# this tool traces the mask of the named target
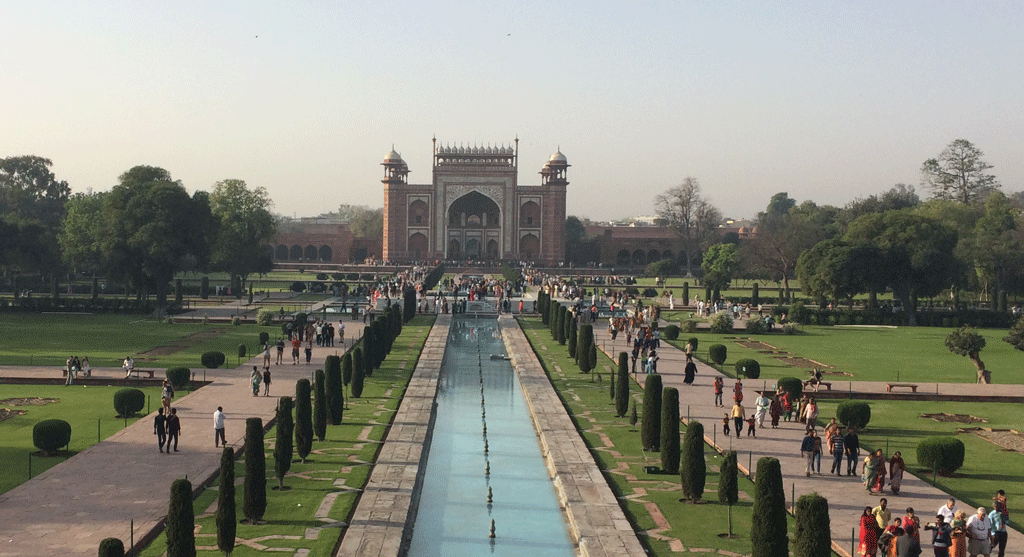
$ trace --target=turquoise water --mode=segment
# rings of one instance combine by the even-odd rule
[[[451,557],[488,555],[526,557],[570,557],[576,554],[569,537],[565,520],[546,470],[527,407],[517,378],[508,360],[490,358],[491,354],[502,355],[506,353],[499,329],[493,321],[458,320],[452,323],[437,399],[438,409],[409,555],[419,557]],[[488,538],[492,518],[495,524],[495,538]],[[487,504],[488,487],[493,494],[493,504]]]

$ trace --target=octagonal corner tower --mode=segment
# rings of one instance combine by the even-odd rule
[[[383,259],[392,262],[430,262],[442,260],[467,260],[495,262],[514,260],[546,265],[556,264],[564,260],[564,236],[567,159],[558,149],[541,168],[541,185],[519,185],[518,180],[518,137],[512,145],[490,146],[440,145],[433,139],[433,179],[431,184],[409,184],[409,166],[394,149],[384,158],[384,222]]]

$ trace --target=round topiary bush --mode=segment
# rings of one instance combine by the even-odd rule
[[[114,407],[117,412],[119,417],[130,417],[141,410],[145,407],[146,399],[145,393],[139,389],[131,388],[119,389],[114,395],[113,400]]]
[[[802,391],[803,383],[801,379],[793,377],[783,377],[778,380],[777,383],[778,388],[790,394],[790,400],[793,401],[798,400],[802,395]]]
[[[211,351],[201,354],[201,362],[204,367],[208,369],[215,369],[223,365],[226,359],[224,353],[217,351]]]
[[[167,369],[165,373],[166,377],[174,388],[181,388],[191,379],[191,372],[190,368],[184,367],[173,367]]]
[[[961,440],[950,436],[937,436],[926,438],[919,442],[917,449],[917,460],[920,465],[933,469],[938,475],[949,476],[963,465],[965,454],[965,445]]]
[[[672,324],[666,327],[662,333],[665,339],[670,340],[677,340],[680,332],[680,328],[676,325]]]
[[[726,346],[719,344],[710,345],[708,351],[709,357],[713,363],[720,365],[725,362],[727,355],[727,351]]]
[[[836,413],[837,420],[842,424],[848,427],[853,427],[858,429],[862,429],[870,422],[871,414],[871,409],[869,404],[865,402],[852,400],[848,400],[840,403],[837,408]]]
[[[742,376],[751,379],[757,379],[760,375],[760,365],[756,360],[750,359],[741,359],[736,361],[735,368],[737,376]]]
[[[721,312],[712,318],[710,324],[710,332],[717,334],[727,334],[733,332],[733,321],[727,312]]]
[[[98,553],[99,557],[125,557],[125,550],[123,542],[117,538],[106,538],[100,542]]]
[[[50,419],[37,422],[33,428],[33,443],[35,447],[47,454],[51,454],[68,445],[71,435],[71,427],[69,423],[63,420],[57,419]]]
[[[305,283],[300,281],[294,281],[290,286],[290,290],[293,292],[300,293],[305,291],[306,287]]]
[[[270,336],[268,332],[264,331],[263,331],[259,333],[259,345],[261,346],[269,342]]]
[[[686,320],[681,323],[681,331],[687,333],[693,333],[697,332],[697,322],[694,320]]]

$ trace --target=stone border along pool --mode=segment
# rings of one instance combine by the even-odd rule
[[[646,554],[615,496],[562,404],[522,331],[512,316],[502,315],[498,320],[512,365],[520,380],[544,459],[567,520],[571,536],[581,557],[642,557]],[[335,555],[352,556],[399,557],[407,551],[415,518],[420,476],[424,473],[430,434],[434,419],[438,379],[452,318],[442,313],[435,321],[373,470]]]

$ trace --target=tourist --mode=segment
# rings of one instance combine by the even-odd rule
[[[891,458],[889,462],[889,482],[893,495],[899,495],[904,472],[906,471],[906,467],[900,451],[896,451]]]
[[[88,357],[83,357],[81,364],[82,364],[82,368],[84,377],[91,377],[91,364]]]
[[[225,428],[225,416],[222,407],[218,406],[217,410],[213,414],[215,433],[215,447],[219,447],[219,443],[223,443],[226,447]]]
[[[732,408],[730,415],[732,417],[737,439],[741,436],[743,423],[746,417],[744,408],[740,402],[736,402]]]
[[[74,372],[74,368],[73,364],[74,360],[74,356],[69,356],[66,361],[66,380],[65,385],[67,386],[73,384]]]
[[[947,502],[938,508],[937,514],[943,516],[946,524],[952,526],[953,521],[958,509],[954,498],[949,498]]]
[[[299,362],[299,354],[301,346],[301,341],[297,335],[291,340],[292,348],[292,355],[293,365],[297,365]]]
[[[283,361],[283,355],[285,347],[284,337],[279,337],[276,343],[277,358],[276,363],[278,365],[282,365]]]
[[[162,407],[158,409],[158,413],[154,421],[154,434],[157,435],[158,441],[158,447],[160,452],[163,453],[166,440],[166,417],[164,414],[164,408]]]
[[[878,530],[876,519],[870,506],[866,506],[860,518],[859,543],[859,549],[858,554],[862,557],[872,557],[877,554]]]
[[[805,476],[810,476],[813,465],[813,454],[815,442],[814,430],[807,430],[806,434],[801,443],[801,456],[806,459]]]
[[[1007,499],[1005,495],[1005,491],[1001,489],[997,491],[997,494],[993,498],[994,510],[1006,515],[1006,520],[1009,520],[1009,516],[1007,504]]]
[[[975,515],[973,515],[967,520],[966,525],[968,537],[967,546],[967,550],[970,557],[976,557],[979,555],[989,556],[991,550],[990,537],[992,524],[988,517],[988,513],[984,507],[979,507]]]
[[[876,470],[877,478],[874,486],[874,490],[881,494],[884,490],[886,483],[887,470],[886,465],[886,460],[882,450],[878,449],[875,454],[875,459],[878,464]]]
[[[171,447],[172,440],[174,444],[174,452],[178,452],[178,440],[181,429],[180,421],[177,415],[177,408],[172,408],[166,421],[167,435],[166,447],[167,449],[165,454],[169,454]]]
[[[723,433],[727,438],[730,434],[730,418],[727,412],[722,419],[723,429]]]
[[[759,427],[763,427],[763,423],[766,415],[771,404],[771,400],[767,396],[766,392],[761,391],[755,401],[755,411],[754,415]]]
[[[875,518],[879,530],[885,529],[891,521],[891,512],[887,508],[887,499],[882,497],[879,501],[879,505],[872,509],[872,513]]]
[[[821,437],[818,436],[816,432],[812,428],[812,435],[814,438],[814,465],[815,471],[817,475],[821,475],[821,458],[823,450],[822,441]]]
[[[891,524],[887,525],[879,537],[878,546],[880,552],[883,557],[896,557],[896,547],[895,542],[898,535],[903,533],[903,529],[900,526],[900,519],[896,518]]]
[[[781,395],[777,394],[770,400],[769,410],[768,412],[771,419],[771,428],[778,428],[779,422],[783,412],[783,407],[780,401]]]
[[[932,545],[935,557],[949,557],[950,553],[951,537],[951,528],[942,514],[937,514],[935,524],[929,523],[924,526],[924,530],[932,530]]]
[[[804,420],[807,426],[811,427],[815,425],[815,422],[818,415],[818,408],[814,398],[810,398],[802,413]]]
[[[823,437],[829,441],[829,452],[832,453],[831,439],[835,431],[839,429],[839,426],[836,421],[834,417],[829,420],[831,421],[825,426],[823,433]]]
[[[271,382],[271,373],[269,367],[265,367],[262,378],[263,378],[264,390],[264,396],[269,396],[269,390]]]
[[[741,378],[737,377],[736,382],[733,388],[734,396],[733,394],[734,402],[741,403],[743,399],[743,387],[742,383]]]
[[[688,341],[684,350],[686,358],[686,362],[688,363],[692,361],[693,353],[694,350],[692,341]]]
[[[697,372],[697,368],[694,362],[688,361],[685,366],[684,371],[684,383],[689,386],[693,383],[695,376]],[[716,394],[716,398],[721,395]]]
[[[967,541],[966,514],[961,510],[957,510],[954,514],[951,523],[951,534],[950,557],[966,557],[967,553]]]
[[[783,412],[784,419],[788,422],[792,420],[793,414],[793,402],[790,393],[787,391],[783,391],[781,401]]]
[[[723,400],[723,396],[724,382],[722,376],[717,376],[714,381],[715,407],[724,407]]]
[[[308,366],[311,362],[312,350],[313,341],[308,335],[306,338],[306,345],[304,350],[305,354],[305,362]]]
[[[164,379],[162,384],[161,397],[162,407],[168,411],[170,410],[172,401],[174,397],[174,393],[173,388],[168,379]]]
[[[129,378],[134,369],[134,359],[129,354],[123,362],[123,368],[126,372],[125,378]]]
[[[259,388],[262,381],[262,374],[258,370],[256,366],[254,366],[250,376],[250,382],[252,393],[254,397],[258,396],[259,392]]]
[[[829,439],[829,443],[834,460],[830,472],[838,476],[842,476],[842,467],[845,451],[844,439],[839,428],[837,427],[832,430],[832,435]]]
[[[863,476],[864,484],[869,492],[873,492],[873,487],[877,477],[877,469],[880,463],[876,459],[874,452],[869,452],[866,457],[863,464]]]
[[[920,521],[918,517],[916,517],[914,509],[911,507],[907,507],[906,513],[902,519],[901,525],[908,535],[912,536],[920,543]]]
[[[844,438],[844,444],[847,457],[847,475],[852,476],[856,476],[857,466],[857,460],[859,456],[859,438],[854,427],[850,427],[847,434]]]
[[[271,358],[269,340],[266,342],[264,342],[263,349],[263,366],[269,366],[271,362]]]
[[[988,516],[991,524],[992,544],[998,548],[998,557],[1004,557],[1007,540],[1007,532],[1006,527],[1009,519],[1007,513],[998,509],[993,509]],[[999,493],[1003,493],[1001,489]]]
[[[752,415],[746,420],[747,426],[748,424],[747,431],[747,436],[749,437],[751,436],[756,437],[756,418]]]
[[[896,557],[918,557],[921,553],[921,549],[920,542],[905,528],[897,529],[897,536],[894,543],[895,553]]]

